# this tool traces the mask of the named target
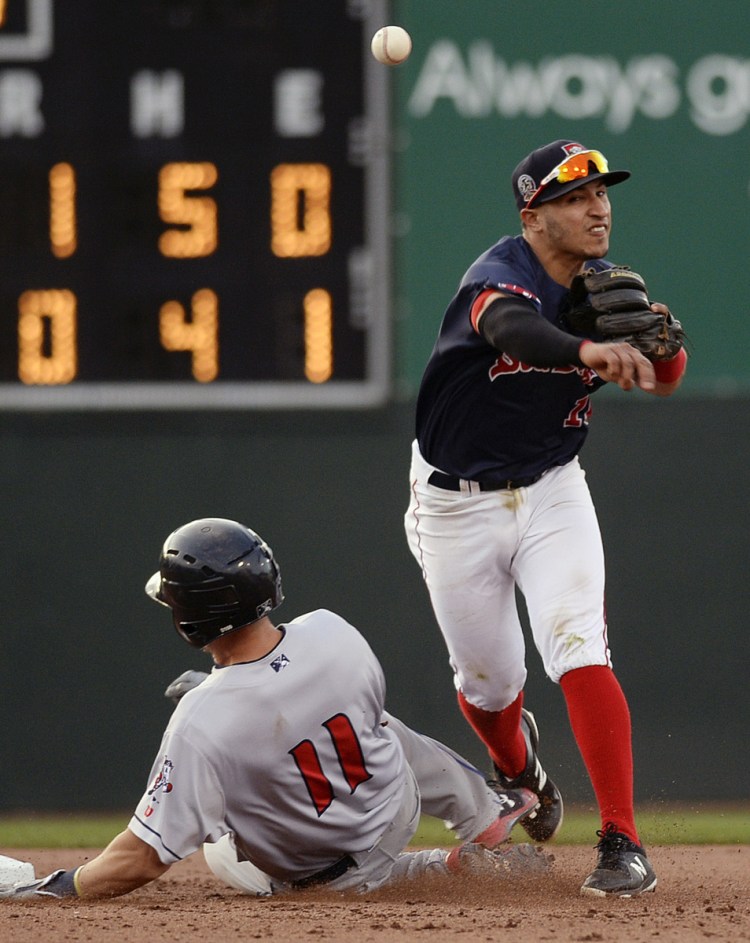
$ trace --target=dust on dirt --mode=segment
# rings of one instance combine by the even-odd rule
[[[381,943],[469,941],[476,943],[620,943],[710,943],[750,941],[750,846],[651,846],[648,853],[660,880],[655,892],[631,900],[582,897],[579,892],[581,882],[594,864],[595,852],[589,847],[561,846],[552,848],[555,860],[550,874],[502,881],[476,877],[415,883],[363,896],[334,894],[321,889],[278,898],[256,899],[244,896],[220,883],[207,868],[200,853],[176,865],[159,880],[124,897],[106,901],[60,900],[0,901],[0,938],[7,943],[44,943],[62,941],[142,943],[171,939],[184,943],[231,943],[235,940],[258,940],[285,943],[318,940],[327,943]],[[4,853],[32,862],[39,876],[61,867],[70,868],[94,856],[98,850],[11,850]]]

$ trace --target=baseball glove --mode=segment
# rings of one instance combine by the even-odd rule
[[[604,341],[628,343],[637,348],[651,361],[669,360],[676,356],[685,343],[685,334],[680,322],[669,313],[661,314],[651,309],[646,286],[641,276],[623,265],[598,272],[590,269],[574,277],[571,289],[571,307],[565,317],[576,331],[589,334],[598,333]]]
[[[62,869],[58,869],[44,878],[27,881],[18,881],[11,884],[0,886],[0,898],[28,898],[37,896],[59,898],[64,897],[77,896],[73,876],[73,871],[66,871]]]
[[[186,693],[196,687],[201,683],[209,676],[206,672],[189,669],[181,674],[178,678],[171,682],[165,691],[164,696],[172,701],[176,705]]]

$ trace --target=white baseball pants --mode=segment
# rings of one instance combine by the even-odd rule
[[[604,606],[604,559],[600,530],[585,476],[577,459],[548,471],[540,480],[527,488],[482,492],[474,482],[462,482],[461,491],[448,491],[427,483],[434,468],[425,461],[414,442],[410,478],[412,497],[404,520],[409,546],[423,573],[436,618],[445,639],[457,687],[473,705],[489,711],[501,711],[515,700],[526,682],[525,645],[515,594],[517,586],[525,598],[532,635],[548,676],[556,683],[570,670],[591,665],[611,665]]]

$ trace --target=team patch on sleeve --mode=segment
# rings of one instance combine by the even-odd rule
[[[521,286],[511,283],[501,282],[497,284],[497,289],[504,292],[508,292],[512,294],[520,295],[525,298],[541,306],[541,300],[534,294]]]
[[[173,789],[173,784],[170,780],[174,766],[172,762],[165,756],[162,766],[147,794],[149,797],[149,803],[144,812],[146,819],[152,815],[162,796],[171,793]]]

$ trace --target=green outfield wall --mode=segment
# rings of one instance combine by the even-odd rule
[[[408,553],[401,522],[407,505],[411,404],[374,412],[161,417],[6,417],[0,421],[0,505],[3,620],[0,673],[4,722],[0,726],[0,809],[128,808],[139,798],[171,709],[161,691],[183,669],[207,667],[206,656],[187,647],[172,629],[166,612],[146,598],[142,587],[155,568],[162,541],[175,526],[199,516],[237,517],[258,529],[274,547],[284,573],[286,600],[277,615],[285,619],[320,605],[337,610],[360,627],[385,665],[391,709],[417,728],[450,741],[480,764],[485,760],[459,715],[445,653],[417,566]],[[687,397],[663,401],[625,395],[596,402],[585,461],[607,547],[610,634],[616,667],[632,705],[640,800],[749,798],[745,747],[750,721],[747,674],[750,661],[746,444],[750,439],[749,400]],[[557,687],[542,678],[537,655],[531,650],[528,704],[539,714],[545,762],[569,798],[591,798]]]

